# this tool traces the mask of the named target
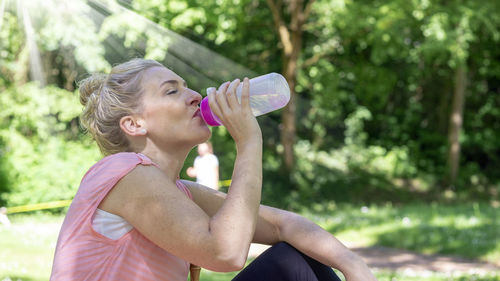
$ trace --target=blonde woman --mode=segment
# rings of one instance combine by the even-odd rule
[[[236,276],[234,280],[339,280],[330,267],[338,268],[351,281],[367,281],[375,279],[365,264],[330,234],[308,220],[294,213],[260,205],[262,174],[262,138],[259,126],[249,107],[248,78],[244,78],[241,105],[235,98],[235,89],[241,81],[226,82],[210,95],[210,105],[234,139],[237,151],[231,185],[227,195],[191,181],[179,180],[179,174],[190,149],[210,138],[210,131],[200,116],[199,107],[201,96],[190,88],[180,76],[155,61],[136,59],[113,67],[109,75],[93,75],[82,82],[80,88],[80,99],[85,108],[80,119],[106,157],[91,167],[85,175],[64,220],[59,236],[50,280],[187,280],[190,263],[215,271],[238,271],[244,267],[251,242],[274,245]]]

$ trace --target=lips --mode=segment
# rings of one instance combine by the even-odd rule
[[[193,117],[193,118],[197,117],[201,117],[200,110],[199,108],[194,112]]]

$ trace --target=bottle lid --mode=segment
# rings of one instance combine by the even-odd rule
[[[200,108],[201,115],[203,119],[208,125],[213,126],[218,126],[222,125],[222,123],[218,117],[211,111],[208,99],[208,96],[201,101]]]

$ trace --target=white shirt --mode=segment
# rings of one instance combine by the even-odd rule
[[[97,209],[92,222],[92,226],[95,231],[113,240],[117,240],[131,230],[133,226],[129,224],[126,220],[119,216],[105,211],[100,209]]]
[[[194,163],[194,167],[196,170],[197,183],[207,186],[216,190],[217,186],[213,186],[216,181],[218,175],[215,174],[214,171],[219,165],[218,160],[216,156],[212,154],[207,154],[203,156],[196,156]]]

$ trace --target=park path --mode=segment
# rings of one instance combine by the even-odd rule
[[[496,264],[489,263],[457,257],[440,255],[426,255],[404,250],[376,246],[372,247],[356,247],[345,243],[348,247],[359,255],[368,265],[371,269],[380,269],[401,272],[425,272],[448,273],[473,273],[482,274],[494,272],[500,272],[500,261]],[[255,257],[267,249],[269,246],[258,244],[252,244],[249,253],[249,257]]]

